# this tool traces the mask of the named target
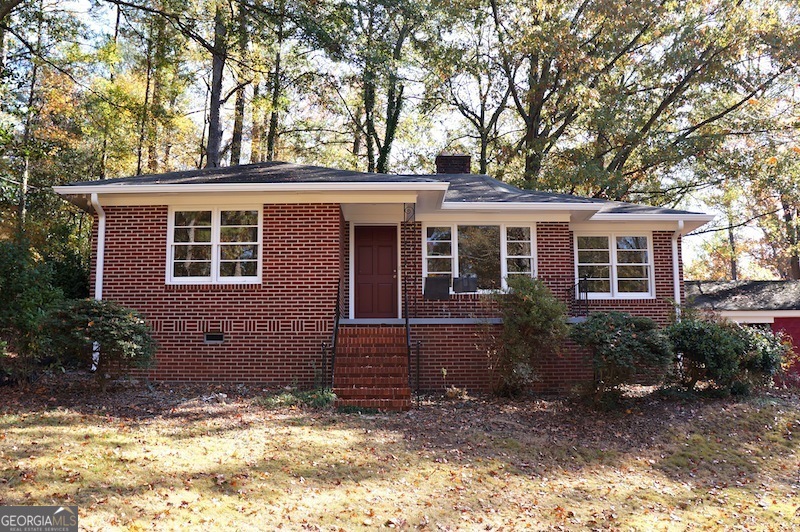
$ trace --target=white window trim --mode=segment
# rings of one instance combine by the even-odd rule
[[[609,238],[610,270],[610,278],[611,292],[607,293],[595,292],[588,292],[587,297],[591,300],[601,300],[605,299],[626,300],[654,299],[655,295],[654,262],[653,243],[652,232],[630,231],[605,232],[601,231],[581,231],[573,234],[574,274],[576,283],[580,281],[578,270],[578,237],[585,237],[601,236]],[[647,237],[647,244],[648,262],[644,265],[648,266],[648,278],[649,292],[617,292],[617,256],[616,237]],[[580,294],[576,291],[576,300]]]
[[[240,284],[258,284],[262,283],[263,249],[263,205],[232,205],[228,206],[188,205],[170,206],[168,214],[166,261],[165,284],[170,285],[217,285]],[[256,276],[238,277],[219,277],[220,262],[219,258],[221,215],[221,211],[245,211],[254,210],[258,212],[258,248],[257,272]],[[212,212],[211,237],[211,275],[206,277],[173,277],[174,227],[175,211],[208,211]]]
[[[501,286],[502,290],[508,290],[507,279],[508,275],[507,266],[507,227],[526,227],[530,229],[531,239],[532,278],[537,278],[538,259],[536,223],[512,222],[505,223],[485,222],[444,222],[440,223],[432,222],[422,224],[422,275],[423,279],[428,276],[427,265],[428,256],[427,247],[427,228],[432,227],[449,227],[451,231],[451,242],[452,266],[451,277],[459,277],[458,240],[458,226],[498,226],[500,230],[500,256]],[[466,292],[463,294],[489,294],[497,291],[486,289],[480,289],[475,292]],[[450,295],[458,295],[453,291],[451,282]],[[436,258],[435,255],[429,258]]]

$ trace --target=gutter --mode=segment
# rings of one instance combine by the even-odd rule
[[[675,311],[676,321],[680,321],[681,317],[681,301],[680,294],[682,279],[679,278],[680,272],[680,266],[678,260],[678,239],[681,235],[684,229],[684,220],[678,220],[678,229],[673,234],[671,241],[672,245],[673,265],[673,293],[675,304]]]

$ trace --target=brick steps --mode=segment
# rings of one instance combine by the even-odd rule
[[[337,344],[334,377],[334,391],[337,397],[336,406],[356,407],[384,410],[408,410],[411,406],[411,392],[408,382],[408,367],[405,331],[403,327],[367,327],[345,326],[340,329]]]

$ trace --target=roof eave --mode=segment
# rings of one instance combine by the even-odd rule
[[[602,208],[602,204],[588,203],[577,203],[533,202],[450,202],[444,201],[441,206],[441,210],[465,210],[469,211],[473,210],[484,211],[529,211],[533,210],[540,211],[598,211]]]
[[[445,182],[346,182],[324,183],[227,183],[205,184],[153,184],[133,185],[127,184],[69,185],[53,187],[54,191],[63,196],[71,196],[89,194],[154,194],[177,193],[230,193],[253,192],[294,192],[301,193],[305,192],[358,191],[446,191],[450,183]]]

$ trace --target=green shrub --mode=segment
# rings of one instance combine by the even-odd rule
[[[61,292],[52,286],[52,273],[48,265],[35,256],[25,241],[20,242],[0,242],[0,336],[9,343],[9,348],[17,354],[12,360],[4,356],[3,367],[7,369],[12,367],[16,377],[28,378],[35,372],[39,364],[40,323],[48,309],[59,303],[63,299]]]
[[[596,400],[600,400],[609,392],[617,389],[621,384],[631,383],[639,371],[643,370],[659,376],[664,375],[672,360],[672,352],[669,341],[653,320],[619,312],[593,313],[586,321],[575,325],[570,334],[571,339],[580,345],[590,349],[593,355],[594,380],[593,387]]]
[[[748,342],[740,327],[734,323],[694,319],[685,319],[669,326],[667,332],[675,352],[679,357],[678,375],[682,383],[690,390],[694,389],[696,383],[702,380],[710,380],[724,388],[729,388],[737,379],[740,369],[740,362],[748,350]]]
[[[782,371],[785,361],[794,359],[794,354],[791,340],[782,332],[774,332],[768,329],[757,327],[742,327],[741,331],[747,344],[747,349],[741,362],[738,380],[745,381],[757,386],[761,386],[771,383],[774,377]]]
[[[46,332],[46,340],[43,346],[47,353],[65,363],[76,362],[87,365],[92,363],[93,344],[97,343],[100,347],[100,357],[96,372],[105,388],[107,378],[115,378],[128,372],[133,368],[147,368],[153,364],[156,345],[152,337],[150,328],[136,312],[110,301],[99,301],[91,299],[69,301],[50,311],[42,326]]]
[[[508,290],[495,298],[503,320],[503,329],[497,345],[493,346],[490,365],[493,373],[493,390],[497,395],[510,396],[523,392],[536,378],[533,362],[547,354],[558,350],[568,333],[566,322],[566,306],[554,296],[542,281],[525,276],[516,275],[508,277]]]

